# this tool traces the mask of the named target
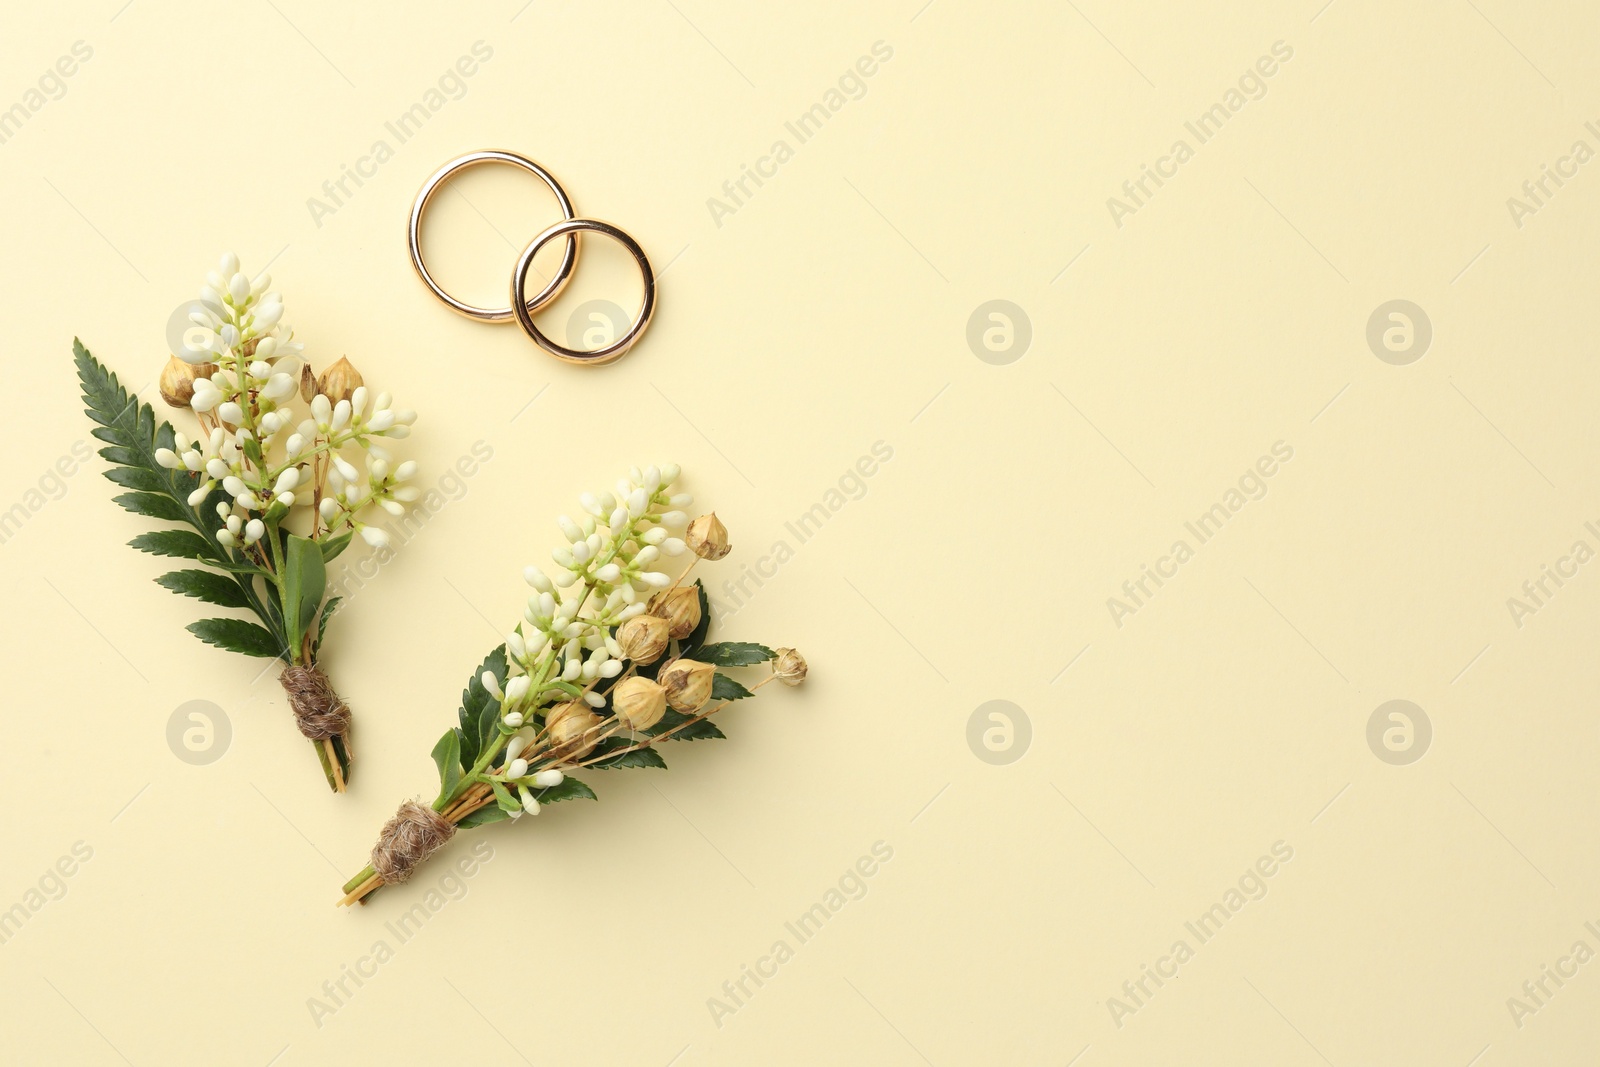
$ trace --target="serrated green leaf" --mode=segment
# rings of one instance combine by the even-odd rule
[[[575,778],[566,777],[560,784],[534,793],[536,799],[542,805],[574,799],[585,799],[598,800],[597,796],[590,787]]]
[[[491,651],[471,677],[462,695],[462,701],[458,715],[463,737],[461,756],[467,766],[473,765],[497,727],[500,702],[482,686],[481,677],[485,671],[492,673],[503,691],[508,669],[505,648],[502,644]]]
[[[102,472],[107,479],[126,488],[148,492],[165,493],[170,487],[162,476],[141,467],[115,466]]]
[[[283,649],[278,637],[262,626],[240,619],[215,618],[200,620],[189,625],[187,629],[205,642],[247,655],[265,658],[277,658],[283,655]]]
[[[465,817],[456,824],[458,828],[467,829],[504,821],[510,818],[509,814],[497,805],[488,805]]]
[[[752,692],[737,680],[718,672],[714,677],[711,696],[712,701],[726,701],[742,699],[752,696]]]
[[[666,769],[666,761],[652,747],[646,747],[628,750],[626,741],[621,752],[616,756],[591,764],[595,769],[614,769],[645,768]]]
[[[692,717],[669,707],[664,710],[660,720],[653,726],[641,732],[653,736],[660,735],[687,722]]]
[[[725,739],[725,735],[716,724],[708,719],[703,719],[686,726],[678,731],[667,736],[666,740],[674,740],[693,741],[711,739]]]
[[[771,660],[776,654],[773,649],[757,643],[749,642],[720,642],[702,645],[695,657],[698,661],[718,666],[747,666]]]
[[[440,774],[442,796],[450,796],[455,790],[460,781],[462,772],[459,739],[453,729],[446,731],[434,747],[431,754]]]
[[[223,606],[239,608],[250,608],[249,601],[238,582],[223,575],[208,571],[191,569],[170,572],[155,579],[158,584],[178,594],[191,596],[206,602]]]
[[[109,445],[98,450],[100,457],[114,464],[133,466],[140,466],[144,460],[137,448],[123,445]]]
[[[159,530],[140,534],[127,543],[132,547],[156,555],[208,561],[216,559],[214,549],[200,534],[187,530]]]
[[[114,502],[130,512],[152,518],[173,521],[188,521],[190,517],[187,508],[168,496],[162,494],[146,492],[130,492],[113,497]],[[123,470],[131,470],[135,468],[119,468]]]
[[[96,426],[91,427],[90,434],[98,440],[113,444],[127,445],[131,439],[125,431],[117,427]]]

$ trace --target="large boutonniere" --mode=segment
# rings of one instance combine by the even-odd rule
[[[329,566],[358,534],[373,547],[387,546],[388,534],[362,519],[380,508],[397,515],[421,494],[408,483],[417,471],[415,461],[394,463],[385,443],[408,436],[416,412],[394,407],[389,394],[369,392],[356,368],[342,357],[318,377],[283,318],[284,304],[264,273],[250,280],[231,253],[223,257],[190,307],[181,343],[159,376],[162,399],[188,415],[184,430],[157,419],[150,405],[141,403],[78,341],[75,356],[85,405],[111,481],[128,490],[114,499],[128,511],[178,526],[143,533],[129,543],[139,550],[192,564],[155,579],[168,590],[244,614],[202,619],[187,626],[202,641],[246,655],[284,661],[280,677],[301,732],[312,741],[331,789],[344,792],[350,769],[350,710],[317,662],[338,597],[330,595]]]
[[[523,574],[531,590],[522,620],[469,678],[455,725],[441,736],[431,752],[441,780],[432,804],[407,800],[381,831],[368,865],[344,885],[343,904],[356,903],[383,885],[402,883],[459,830],[535,815],[552,802],[597,797],[575,773],[627,768],[665,768],[659,743],[724,738],[713,716],[775,679],[793,687],[804,681],[808,665],[798,652],[749,642],[710,642],[711,615],[701,583],[685,584],[688,571],[701,560],[718,560],[730,551],[727,530],[713,513],[689,521],[683,510],[693,499],[672,489],[678,467],[633,469],[613,492],[583,495],[581,519],[562,516],[557,522],[568,544],[554,550],[554,578],[532,565]],[[691,554],[690,566],[674,577],[669,572],[671,558]],[[747,670],[761,671],[760,678],[737,678]]]

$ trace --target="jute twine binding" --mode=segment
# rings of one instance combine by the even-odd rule
[[[317,668],[292,665],[284,669],[279,680],[287,694],[300,731],[310,740],[319,741],[347,734],[352,723],[350,710],[335,690],[327,676]]]
[[[430,808],[415,801],[408,800],[402,803],[396,814],[385,824],[371,853],[371,865],[387,884],[401,884],[409,880],[417,867],[446,844],[456,832],[455,825]]]

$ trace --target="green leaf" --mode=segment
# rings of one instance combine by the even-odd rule
[[[575,778],[566,777],[559,785],[535,792],[535,797],[541,805],[555,803],[572,799],[583,799],[598,800],[597,796],[590,787]]]
[[[499,701],[482,686],[481,677],[484,672],[492,672],[503,692],[508,670],[505,647],[501,644],[491,652],[473,673],[463,694],[458,716],[461,729],[461,756],[467,767],[475,764],[480,753],[492,737],[497,727],[500,705]]]
[[[450,796],[460,782],[462,770],[460,759],[461,755],[458,738],[454,730],[447,730],[433,748],[431,755],[439,770],[441,781],[441,796]]]
[[[334,537],[320,542],[323,562],[331,562],[345,550],[351,542],[354,531],[350,530]]]
[[[250,608],[248,599],[236,580],[208,571],[192,569],[169,572],[154,580],[158,584],[178,594],[191,596],[206,602],[228,607],[241,608]]]
[[[131,492],[115,496],[113,501],[130,512],[152,518],[174,521],[188,521],[190,516],[186,507],[164,494],[145,492]],[[135,468],[118,468],[124,470],[131,470]]]
[[[458,828],[467,829],[508,820],[511,816],[499,806],[491,805],[484,807],[460,820],[457,824]]]
[[[152,471],[139,467],[117,466],[106,469],[103,473],[107,479],[126,488],[150,492],[165,493],[170,488],[166,483],[166,479]]]
[[[674,741],[678,740],[691,741],[710,739],[725,739],[725,735],[716,724],[708,719],[702,719],[668,736],[665,740]]]
[[[751,696],[752,692],[735,679],[718,672],[714,677],[711,696],[712,701],[725,701],[743,699]]]
[[[297,652],[302,648],[306,632],[315,619],[326,588],[326,579],[323,556],[319,545],[310,539],[290,534],[286,538],[281,578],[283,617],[287,624],[288,644],[291,651]]]
[[[631,743],[622,738],[610,738],[606,741],[621,743],[597,746],[596,752],[602,752],[607,748],[617,749],[621,754],[590,764],[597,769],[656,768],[665,770],[666,762],[651,746],[626,751]]]
[[[200,534],[187,530],[159,530],[141,534],[128,542],[131,547],[156,555],[210,561],[217,558],[212,546]]]
[[[721,642],[702,645],[695,658],[699,661],[718,666],[742,666],[751,665],[772,660],[776,654],[773,649],[757,643],[747,642]]]
[[[247,655],[265,658],[276,658],[285,655],[279,638],[262,626],[244,620],[224,618],[202,619],[189,625],[187,629],[205,642]]]
[[[491,781],[491,786],[498,803],[508,814],[522,810],[521,801],[500,781]]]
[[[320,647],[329,620],[336,611],[344,598],[336,596],[328,599],[323,606],[319,620],[316,644]]]

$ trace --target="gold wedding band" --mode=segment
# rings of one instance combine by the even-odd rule
[[[421,220],[430,202],[446,180],[458,172],[487,163],[508,164],[530,172],[543,181],[556,196],[566,222],[574,221],[575,213],[571,200],[553,176],[536,162],[512,152],[501,150],[483,150],[469,153],[449,162],[429,178],[417,195],[409,218],[408,243],[411,260],[422,281],[434,295],[459,314],[481,321],[506,322],[516,315],[531,332],[526,315],[556,297],[567,282],[575,266],[578,244],[576,236],[569,229],[565,252],[556,274],[537,295],[522,304],[520,283],[514,290],[513,306],[494,309],[477,307],[452,297],[436,282],[425,264],[420,247]],[[525,279],[528,266],[520,264],[519,279]]]
[[[608,363],[620,357],[639,339],[652,318],[656,301],[655,277],[647,257],[640,245],[627,233],[618,227],[600,220],[569,217],[543,231],[524,250],[518,260],[512,276],[510,296],[516,319],[532,340],[551,355],[570,363],[592,365]],[[581,231],[599,233],[618,241],[630,252],[640,269],[644,284],[644,297],[636,320],[623,335],[604,347],[586,351],[567,348],[549,339],[534,325],[532,313],[541,305],[543,295],[525,303],[521,297],[534,257],[541,247],[555,238],[566,235],[570,244]]]

